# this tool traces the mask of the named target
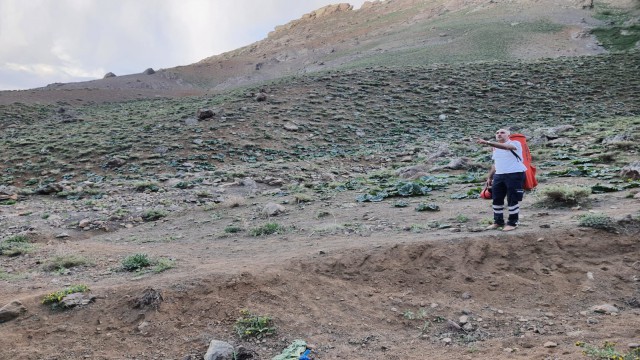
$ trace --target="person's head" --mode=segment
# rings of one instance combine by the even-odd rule
[[[504,128],[503,128],[496,130],[496,140],[500,142],[505,142],[509,140],[510,132],[510,131]]]

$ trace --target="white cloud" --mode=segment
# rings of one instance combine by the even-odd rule
[[[148,67],[164,68],[193,63],[213,55],[232,50],[262,39],[276,26],[284,24],[320,7],[337,2],[329,0],[101,0],[0,0],[0,74],[3,78],[0,89],[23,88],[46,85],[51,82],[83,81],[92,78],[100,78],[108,71],[121,75],[141,72]],[[364,0],[350,1],[357,9]]]

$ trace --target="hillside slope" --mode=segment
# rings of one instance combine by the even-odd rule
[[[287,24],[279,26],[264,39],[248,46],[205,59],[195,64],[160,70],[151,75],[133,74],[85,82],[52,85],[34,90],[0,92],[0,103],[35,100],[41,103],[60,101],[72,103],[110,101],[154,97],[189,96],[254,84],[285,76],[342,68],[360,68],[368,66],[412,66],[439,63],[460,63],[491,60],[508,60],[550,58],[564,56],[592,55],[606,52],[589,32],[595,27],[614,22],[601,14],[618,14],[609,9],[620,8],[637,15],[637,4],[627,0],[608,0],[593,8],[585,7],[584,1],[525,0],[511,1],[479,0],[440,0],[434,1],[395,0],[366,3],[361,9],[355,10],[348,4],[333,5],[313,12]]]

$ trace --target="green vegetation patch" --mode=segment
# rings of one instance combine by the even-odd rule
[[[587,227],[604,230],[613,232],[617,229],[616,224],[614,220],[610,216],[603,214],[590,214],[592,213],[583,215],[579,219],[579,225],[583,227]]]
[[[586,356],[592,359],[603,360],[635,360],[640,359],[640,348],[635,348],[626,353],[615,350],[616,343],[607,341],[601,346],[592,345],[578,340],[575,345],[583,349],[582,353]]]
[[[236,320],[234,327],[234,329],[240,338],[246,338],[251,337],[260,338],[274,334],[276,331],[272,324],[272,318],[268,316],[261,316],[253,314],[248,310],[244,309],[240,311],[241,317]]]
[[[52,259],[45,264],[43,268],[46,271],[58,271],[88,264],[90,262],[85,258],[78,255],[63,255],[61,256],[57,256]]]
[[[29,243],[28,238],[23,235],[15,235],[4,240],[0,245],[0,255],[10,256],[16,256],[20,255],[25,254],[33,250],[33,245]]]
[[[260,236],[281,233],[285,232],[285,227],[277,223],[267,223],[265,224],[260,226],[252,229],[250,231],[250,235],[255,237]]]
[[[52,305],[52,308],[56,308],[59,307],[59,303],[68,295],[75,293],[80,293],[90,291],[90,290],[87,286],[83,284],[74,285],[65,289],[51,293],[45,296],[42,301],[42,304],[47,305]]]
[[[130,272],[137,271],[150,266],[151,265],[151,261],[147,254],[139,253],[137,254],[129,255],[122,260],[121,264],[123,269]]]
[[[586,187],[567,185],[553,185],[544,188],[539,191],[539,193],[543,198],[540,204],[557,207],[570,206],[574,206],[586,200],[591,192],[591,189]]]
[[[625,51],[634,48],[640,40],[640,25],[633,25],[628,27],[620,26],[615,26],[607,28],[597,28],[592,30],[592,34],[596,36],[602,45],[602,46],[611,51]]]

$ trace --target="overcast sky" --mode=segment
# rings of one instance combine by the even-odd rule
[[[275,26],[285,24],[325,5],[347,2],[359,8],[366,0],[114,0],[0,0],[0,90],[24,89],[44,86],[56,82],[75,82],[101,78],[108,72],[123,75],[142,72],[148,68],[158,69],[190,64],[211,56],[242,47],[264,38]]]

